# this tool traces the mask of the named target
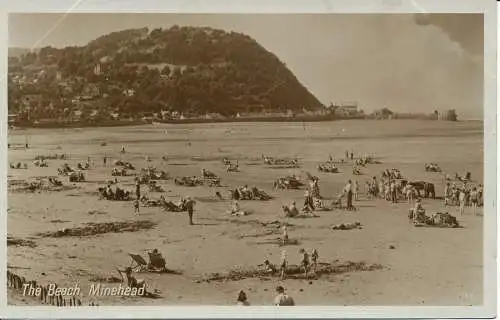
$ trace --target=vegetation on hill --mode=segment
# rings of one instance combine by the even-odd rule
[[[236,113],[300,112],[304,109],[312,111],[323,109],[322,104],[300,83],[289,69],[273,54],[266,50],[253,39],[243,34],[207,28],[183,27],[174,26],[168,29],[133,29],[116,32],[100,37],[81,47],[68,47],[60,49],[49,47],[42,48],[36,52],[9,57],[9,113],[24,113],[28,108],[31,118],[62,118],[79,109],[83,117],[100,115],[116,112],[123,117],[135,117],[162,110],[176,111],[187,116],[203,115],[212,113],[233,117]]]

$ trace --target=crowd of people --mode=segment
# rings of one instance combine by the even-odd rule
[[[444,191],[444,206],[459,206],[459,214],[463,215],[466,206],[471,206],[473,209],[473,213],[477,215],[477,208],[483,206],[483,187],[481,183],[477,187],[465,182],[461,187],[454,183],[450,185],[450,182],[447,182]]]
[[[406,198],[412,206],[410,210],[411,218],[414,222],[423,223],[429,220],[416,187],[409,183],[403,183],[403,176],[397,168],[383,170],[378,180],[375,175],[365,183],[365,192],[370,200],[379,197],[395,203],[402,198]],[[447,181],[444,192],[444,206],[458,206],[459,214],[463,216],[465,206],[472,206],[475,215],[476,209],[483,204],[483,185],[473,186],[465,182],[462,186]],[[302,213],[312,214],[323,207],[322,198],[319,185],[319,177],[308,175],[308,180],[304,193],[304,202],[300,213],[295,200],[288,206],[283,208],[287,217],[295,217]],[[138,176],[135,180],[135,199],[131,193],[117,186],[113,191],[110,184],[99,190],[101,198],[109,200],[133,200],[134,212],[139,213],[141,204],[149,200],[141,191],[141,180]],[[241,209],[238,200],[269,199],[269,195],[255,187],[249,188],[247,184],[236,188],[232,192],[232,206],[230,210],[231,215],[239,216],[248,215],[247,211]],[[358,180],[348,180],[338,196],[339,207],[349,210],[355,210],[354,202],[359,200],[360,185]],[[168,211],[180,212],[187,211],[190,225],[194,224],[193,218],[196,201],[188,197],[182,198],[176,203],[166,200],[162,194],[158,205]],[[311,271],[316,273],[319,256],[316,248],[310,253],[300,248],[299,252],[301,257],[299,265],[306,279]],[[264,263],[266,270],[272,273],[278,273],[281,280],[285,280],[289,266],[286,253],[284,250],[278,268],[267,260]],[[175,184],[190,185],[202,184],[201,180],[219,178],[214,174],[203,167],[200,177],[187,177],[175,180]],[[295,305],[293,298],[286,294],[285,290],[281,285],[276,288],[277,295],[274,304],[280,306],[291,306]],[[360,166],[364,167],[373,161],[373,157],[362,157],[355,159],[353,152],[346,152],[346,161],[352,160],[355,170]],[[143,170],[143,175],[158,179],[167,174],[163,172],[159,172],[151,168]],[[237,305],[250,306],[247,295],[242,289],[238,294]],[[283,227],[282,245],[287,245],[289,241],[288,229],[285,223]],[[295,176],[290,176],[282,181],[285,185],[295,181],[300,182],[299,178]],[[284,162],[273,158],[265,157],[265,162],[274,164]],[[74,171],[66,164],[59,170],[66,173]],[[342,207],[342,199],[346,200],[346,205]],[[105,166],[108,158],[105,156],[103,161]],[[90,160],[87,161],[88,167],[90,167]],[[124,146],[121,152],[125,153]],[[330,162],[334,159],[330,157]],[[292,161],[296,165],[296,160]],[[87,168],[87,165],[81,167]]]

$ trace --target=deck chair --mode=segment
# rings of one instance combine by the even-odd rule
[[[141,255],[133,254],[129,253],[129,255],[131,258],[132,259],[130,267],[132,268],[132,270],[136,272],[145,270],[148,266],[148,264]]]
[[[161,253],[148,252],[150,263],[149,261],[148,268],[151,269],[158,269],[162,271],[166,270],[166,262],[164,258]]]

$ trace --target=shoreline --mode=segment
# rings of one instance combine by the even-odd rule
[[[9,124],[9,129],[14,126],[14,129],[53,129],[76,128],[109,127],[113,127],[136,126],[140,125],[187,124],[234,123],[243,123],[260,122],[264,123],[293,122],[331,122],[349,120],[384,121],[410,120],[433,121],[439,121],[434,119],[425,119],[417,117],[412,118],[377,119],[362,117],[341,117],[334,118],[330,116],[326,117],[298,117],[294,118],[282,117],[260,117],[238,118],[216,119],[180,119],[170,120],[148,121],[139,120],[131,121],[122,121],[118,120],[95,123],[91,122],[65,122],[19,123]],[[480,121],[482,120],[459,120],[455,121],[441,121],[439,122],[457,122]]]

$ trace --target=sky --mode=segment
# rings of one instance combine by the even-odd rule
[[[186,26],[205,26],[247,34],[280,58],[296,76],[301,83],[324,104],[355,102],[366,112],[386,107],[397,112],[431,112],[442,109],[456,109],[460,119],[483,119],[483,55],[484,39],[483,16],[479,14],[282,14],[172,14],[165,13],[123,14],[96,14],[92,13],[52,14],[10,14],[9,19],[9,46],[27,48],[48,46],[59,47],[74,45],[83,45],[100,36],[115,31],[133,28],[167,28],[173,25]]]

